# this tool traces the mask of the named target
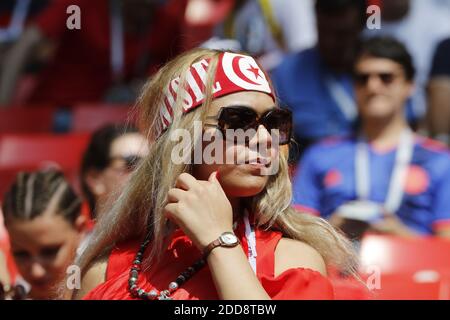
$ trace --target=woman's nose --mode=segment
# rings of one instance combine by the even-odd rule
[[[31,271],[30,269],[31,276],[35,279],[39,279],[43,278],[46,274],[46,270],[45,269],[39,262],[33,262],[31,266]]]
[[[269,149],[271,146],[272,142],[272,138],[271,134],[264,125],[260,124],[257,129],[256,136],[255,134],[258,143],[260,144],[258,145],[266,144],[266,148]]]

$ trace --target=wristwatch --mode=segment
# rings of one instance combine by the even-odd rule
[[[233,247],[237,246],[240,242],[239,240],[234,233],[230,232],[224,232],[215,240],[208,245],[207,245],[203,251],[203,259],[207,260],[206,259],[210,253],[213,249],[220,246],[225,247]]]

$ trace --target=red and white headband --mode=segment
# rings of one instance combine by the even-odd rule
[[[227,52],[220,54],[217,67],[214,78],[213,89],[213,98],[217,98],[229,94],[244,91],[256,91],[265,93],[270,95],[275,102],[275,97],[271,86],[268,81],[265,73],[251,56]],[[182,95],[183,100],[182,103],[183,113],[186,113],[201,105],[204,101],[205,97],[205,90],[207,79],[207,75],[210,59],[206,58],[193,64],[189,69],[186,75],[185,88]],[[163,97],[163,101],[160,106],[160,120],[162,126],[158,136],[169,127],[173,120],[173,112],[177,99],[177,94],[180,81],[180,76],[170,81]]]

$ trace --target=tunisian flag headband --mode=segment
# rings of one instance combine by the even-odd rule
[[[254,59],[250,56],[228,52],[224,52],[219,55],[217,67],[212,88],[212,95],[213,99],[229,94],[244,91],[254,91],[266,93],[275,101],[273,90],[267,79],[266,75]],[[210,58],[205,58],[193,64],[187,72],[185,80],[185,89],[181,90],[183,97],[182,106],[184,114],[201,105],[204,101],[208,67],[209,67]],[[159,131],[158,136],[169,127],[173,120],[173,112],[177,99],[177,94],[181,76],[171,80],[165,91],[160,108],[160,119],[162,127]]]

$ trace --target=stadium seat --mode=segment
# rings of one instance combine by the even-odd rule
[[[209,0],[205,1],[201,0],[190,0],[186,11],[185,20],[185,30],[183,36],[183,48],[190,49],[198,46],[210,38],[213,34],[214,27],[225,19],[230,12],[234,3],[234,0]]]
[[[37,167],[44,166],[48,164],[55,163],[64,168],[77,168],[80,162],[80,156],[86,147],[90,136],[86,134],[52,135],[53,134],[37,134],[33,135],[21,134],[0,135],[0,168],[4,169],[9,168],[18,168]]]
[[[380,288],[372,290],[371,300],[450,300],[450,291],[449,280],[447,276],[441,276],[436,273],[427,277],[422,277],[425,279],[420,279],[419,273],[408,273],[404,274],[385,274],[381,276],[380,284]]]
[[[381,235],[366,235],[361,242],[360,255],[363,276],[367,279],[369,270],[373,272],[373,276],[379,276],[379,288],[373,289],[371,299],[404,299],[421,300],[450,299],[450,241],[433,237],[409,238]]]
[[[450,241],[433,237],[409,238],[381,235],[366,235],[362,241],[360,251],[361,262],[362,266],[377,266],[383,274],[389,273],[393,274],[398,273],[410,272],[412,273],[423,270],[450,271]]]
[[[41,134],[30,135],[24,134],[9,135],[0,135],[0,199],[16,175],[20,171],[29,171],[49,167],[58,167],[64,172],[70,181],[76,181],[77,174],[82,154],[86,148],[89,138],[89,134],[77,134],[63,135]]]
[[[40,133],[51,132],[53,124],[53,119],[55,108],[51,107],[34,107],[30,108],[20,107],[13,107],[5,109],[0,109],[0,133]]]
[[[132,124],[133,122],[131,118],[131,110],[130,106],[120,105],[106,106],[108,105],[89,105],[84,105],[74,106],[72,116],[72,126],[71,131],[76,133],[79,132],[91,132],[106,124],[113,123],[128,123],[129,120]]]

